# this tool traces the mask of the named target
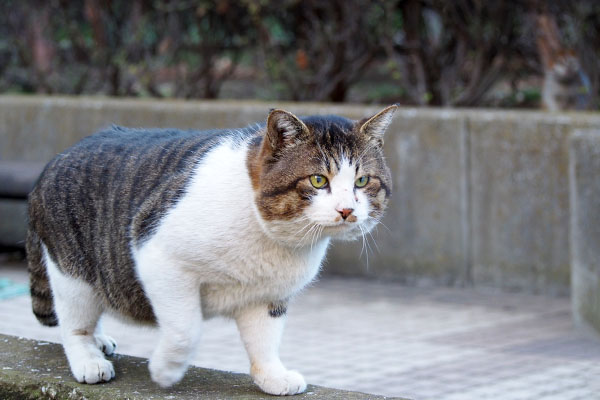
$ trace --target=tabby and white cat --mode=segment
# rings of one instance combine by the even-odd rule
[[[126,320],[159,325],[160,337],[149,364],[152,380],[166,388],[183,378],[201,330],[202,319],[220,315],[235,319],[251,363],[251,377],[264,392],[279,395],[300,393],[307,387],[303,376],[282,366],[278,353],[288,301],[316,276],[331,238],[352,239],[371,230],[382,216],[391,190],[391,177],[382,154],[383,136],[397,106],[390,106],[371,118],[355,122],[338,116],[312,116],[301,119],[283,110],[271,110],[266,123],[239,130],[192,131],[134,129],[115,127],[90,136],[50,161],[29,197],[29,229],[27,245],[33,311],[40,322],[49,326],[60,324],[63,344],[74,378],[79,382],[94,383],[108,381],[115,376],[112,364],[103,356],[112,354],[117,344],[103,333],[98,322],[103,312],[123,316]]]

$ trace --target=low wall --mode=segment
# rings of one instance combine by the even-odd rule
[[[600,334],[600,130],[596,131],[579,131],[572,136],[570,142],[570,173],[571,199],[572,286],[572,296],[573,314],[577,323]]]
[[[575,128],[600,128],[600,115],[581,113],[556,114],[535,112],[429,109],[400,108],[386,136],[386,154],[394,179],[392,200],[382,226],[373,234],[376,244],[371,241],[367,259],[360,243],[343,243],[333,246],[325,271],[338,274],[359,275],[400,281],[407,284],[480,285],[524,292],[564,295],[570,291],[568,139]],[[196,102],[53,97],[0,96],[0,161],[46,161],[81,138],[112,123],[130,126],[196,128],[241,127],[253,122],[264,120],[272,107],[284,108],[301,115],[324,113],[360,118],[373,114],[381,108],[370,106],[299,103],[273,103],[228,101]]]
[[[61,345],[46,342],[0,335],[0,358],[2,362],[0,369],[0,398],[4,400],[39,400],[43,399],[88,400],[199,399],[214,400],[220,399],[263,400],[278,398],[261,392],[248,375],[191,367],[181,382],[169,389],[162,389],[151,381],[147,366],[148,360],[140,358],[118,355],[109,357],[115,366],[116,378],[109,383],[91,385],[79,384],[72,377]],[[309,385],[305,393],[294,396],[293,399],[328,400],[371,400],[399,399]]]

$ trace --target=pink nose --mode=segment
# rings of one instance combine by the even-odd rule
[[[352,214],[353,210],[352,208],[345,208],[341,210],[337,210],[340,214],[344,220],[350,215]]]

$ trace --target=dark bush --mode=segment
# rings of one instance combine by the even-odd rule
[[[231,97],[325,101],[401,102],[406,104],[457,106],[539,106],[541,101],[548,108],[597,108],[600,86],[600,4],[594,0],[571,2],[554,2],[550,0],[458,1],[428,0],[283,0],[279,1],[259,0],[81,0],[5,0],[0,3],[0,92],[85,94],[193,98]],[[560,104],[554,100],[567,97],[568,101]]]

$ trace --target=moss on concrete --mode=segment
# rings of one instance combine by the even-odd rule
[[[57,344],[8,336],[0,335],[0,399],[10,400],[66,399],[71,400],[166,399],[243,399],[254,400],[275,398],[262,392],[253,384],[249,375],[192,367],[180,383],[169,389],[161,389],[150,380],[146,359],[119,355],[111,356],[116,372],[116,378],[108,383],[93,385],[79,384],[72,378],[61,346]],[[386,397],[332,389],[309,385],[307,391],[293,399],[343,399],[347,400],[360,399],[386,399]]]

